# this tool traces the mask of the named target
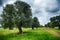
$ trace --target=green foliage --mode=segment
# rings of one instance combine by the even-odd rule
[[[2,17],[2,26],[5,28],[10,28],[14,25],[13,21],[13,17],[15,16],[13,16],[15,12],[14,11],[14,6],[11,4],[7,4],[6,7],[3,8],[3,14],[1,15]]]
[[[17,22],[19,24],[21,23],[21,25],[18,26],[25,26],[28,27],[28,24],[30,26],[29,24],[31,23],[32,13],[31,13],[30,5],[26,3],[21,1],[17,1],[15,2],[15,6],[17,10],[17,16],[16,16],[18,20]],[[18,17],[17,16],[18,16]]]
[[[53,27],[59,27],[60,30],[60,15],[58,16],[57,16],[50,18],[50,20],[52,24]]]
[[[50,27],[54,28],[55,27],[59,27],[60,30],[60,15],[58,16],[52,17],[50,18],[50,22],[45,25],[46,27]]]
[[[3,8],[2,21],[3,19],[2,24],[2,26],[5,28],[13,29],[14,25],[16,25],[19,30],[19,33],[22,33],[22,27],[21,29],[22,26],[26,27],[24,26],[28,27],[29,26],[30,28],[31,24],[31,21],[32,15],[30,7],[30,5],[24,2],[20,1],[17,1],[13,4],[7,4],[6,7]]]
[[[31,8],[30,10],[30,5],[24,2],[20,1],[17,1],[13,4],[7,4],[6,7],[3,8],[2,21],[3,19],[2,23],[3,27],[4,27],[8,28],[6,27],[10,28],[14,26],[12,25],[18,25],[19,27],[25,25],[31,26],[28,24],[32,22],[30,21],[32,17]],[[27,24],[26,25],[26,23],[27,23]]]
[[[53,23],[49,22],[46,24],[45,23],[45,27],[51,27],[51,24]]]
[[[34,17],[33,20],[32,27],[37,27],[35,28],[40,27],[40,25],[37,17]]]

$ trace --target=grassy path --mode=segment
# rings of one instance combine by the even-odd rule
[[[60,37],[60,33],[48,28],[44,28],[46,31],[58,37]]]

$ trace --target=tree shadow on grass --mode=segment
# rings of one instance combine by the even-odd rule
[[[10,38],[16,37],[17,35],[17,33],[12,33],[10,34],[4,35],[0,35],[0,40],[8,40]]]
[[[0,40],[4,40],[4,35],[0,35]]]

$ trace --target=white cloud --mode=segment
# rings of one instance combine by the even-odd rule
[[[8,1],[4,2],[3,6],[6,6],[6,4],[12,4],[17,0],[6,0]]]
[[[1,15],[3,10],[1,6],[0,8],[0,13]]]

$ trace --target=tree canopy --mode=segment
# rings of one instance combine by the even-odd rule
[[[52,26],[55,27],[59,27],[60,30],[60,15],[58,16],[57,16],[50,18],[51,23],[52,21]]]
[[[6,7],[3,8],[3,12],[2,17],[3,21],[2,22],[2,26],[6,28],[12,29],[14,26],[15,24],[19,30],[19,33],[22,33],[22,28],[20,28],[24,25],[29,25],[29,22],[31,24],[32,13],[31,10],[30,5],[22,1],[17,1],[13,4],[7,4]],[[30,24],[30,26],[31,26],[31,25]]]
[[[54,28],[55,27],[59,27],[60,30],[60,15],[53,17],[50,18],[50,22],[45,25],[45,26]]]
[[[40,27],[40,24],[37,17],[34,17],[33,20],[32,24],[32,28],[33,30],[35,26],[37,28]]]

